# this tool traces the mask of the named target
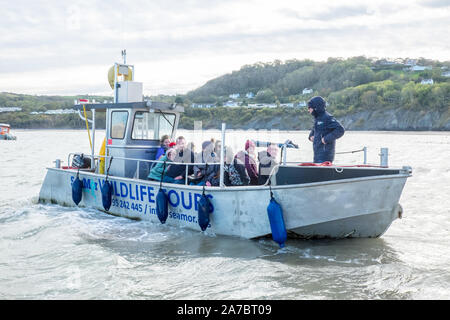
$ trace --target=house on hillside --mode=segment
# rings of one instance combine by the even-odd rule
[[[254,98],[255,94],[251,92],[247,92],[249,93],[246,93],[246,98],[250,99]]]
[[[224,102],[224,106],[229,107],[237,107],[239,106],[237,102],[231,100],[227,101],[225,104]]]
[[[423,79],[421,82],[421,84],[426,84],[426,85],[430,84],[428,85],[433,85],[434,82],[433,79]]]
[[[450,71],[445,71],[447,72],[443,72],[442,75],[444,77],[450,77]]]
[[[191,106],[193,108],[209,108],[214,107],[214,104],[200,104],[192,103]]]
[[[405,63],[405,66],[411,66],[411,67],[416,65],[417,61],[416,59],[407,59]]]
[[[3,112],[15,112],[22,111],[22,108],[18,107],[0,107],[0,113]]]
[[[240,97],[240,94],[238,93],[233,93],[235,94],[231,94],[230,93],[229,98],[234,99],[236,99]]]
[[[312,93],[313,91],[313,89],[304,88],[302,93],[303,95]]]
[[[408,69],[411,71],[417,71],[432,70],[432,66],[423,66],[415,65]]]

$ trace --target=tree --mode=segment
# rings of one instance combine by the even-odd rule
[[[257,102],[264,103],[271,103],[275,102],[276,98],[275,95],[271,89],[264,89],[266,90],[261,90],[256,94],[255,99]]]

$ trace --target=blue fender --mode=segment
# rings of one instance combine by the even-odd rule
[[[269,219],[272,235],[273,240],[279,244],[280,248],[282,248],[285,246],[285,242],[287,238],[287,232],[285,226],[282,209],[279,203],[273,198],[271,198],[270,202],[267,208],[267,211]]]
[[[156,209],[157,215],[161,223],[163,224],[166,222],[168,215],[168,197],[162,189],[160,189],[156,197]]]
[[[105,181],[105,182],[101,188],[102,199],[102,203],[105,210],[107,211],[110,209],[112,201],[112,186],[111,182],[107,181]]]
[[[77,176],[73,182],[72,185],[72,198],[75,204],[78,206],[82,198],[82,183],[78,176]]]
[[[203,194],[199,200],[198,203],[198,222],[200,227],[202,231],[205,231],[208,226],[210,222],[210,218],[209,216],[211,212],[212,214],[212,205],[208,197],[204,194]]]

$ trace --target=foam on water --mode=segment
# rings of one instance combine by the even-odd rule
[[[448,267],[450,263],[450,191],[448,182],[450,177],[450,133],[348,132],[337,144],[337,151],[347,151],[369,146],[369,162],[377,165],[379,147],[389,147],[389,164],[393,166],[411,165],[414,176],[408,180],[400,201],[404,210],[403,219],[395,221],[384,235],[377,239],[305,240],[288,239],[283,250],[269,238],[246,240],[112,216],[96,210],[81,208],[39,204],[37,200],[46,167],[52,166],[55,159],[65,160],[68,153],[89,150],[89,144],[85,131],[57,130],[17,130],[17,141],[0,141],[0,149],[3,156],[0,170],[0,299],[323,299],[450,299]],[[300,144],[300,151],[288,150],[289,159],[310,162],[312,157],[311,145],[307,139],[307,132],[273,132],[275,141],[290,139]],[[253,132],[230,131],[229,139],[237,150]],[[336,161],[342,164],[361,163],[363,154],[336,155]],[[220,139],[220,131],[211,131],[194,140],[196,146],[211,136]],[[190,132],[181,132],[189,140],[193,138]],[[99,132],[96,141],[103,140],[104,132]],[[263,133],[260,139],[271,137],[269,133]]]

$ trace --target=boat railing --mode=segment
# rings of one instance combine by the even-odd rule
[[[164,163],[164,162],[168,165],[181,165],[186,166],[185,171],[185,185],[187,185],[189,176],[188,174],[190,166],[204,166],[209,165],[220,164],[217,162],[209,162],[205,163],[201,162],[181,162],[154,160],[120,157],[116,156],[94,155],[94,156],[86,154],[84,156],[91,159],[91,166],[89,170],[96,173],[99,173],[99,163],[100,159],[105,159],[105,169],[108,168],[110,159],[116,160],[127,161],[136,161],[136,170],[133,179],[140,179],[140,171],[141,163],[148,163],[153,164],[160,163]],[[67,163],[70,164],[71,162],[71,157],[80,153],[69,153]],[[59,166],[60,162],[56,165]]]

